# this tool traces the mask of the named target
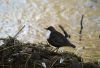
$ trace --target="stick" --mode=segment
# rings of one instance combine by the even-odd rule
[[[68,35],[68,34],[60,24],[59,26],[61,30],[62,30],[65,35],[66,39],[68,36],[70,39],[70,35]]]
[[[81,41],[82,34],[83,26],[83,19],[84,15],[82,15],[80,23],[80,27],[81,26],[79,34],[80,34],[80,39],[79,40]]]
[[[25,24],[17,33],[13,38],[16,38],[17,36],[22,30],[25,26]]]

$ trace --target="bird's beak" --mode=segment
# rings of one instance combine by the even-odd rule
[[[47,30],[49,28],[43,28]]]

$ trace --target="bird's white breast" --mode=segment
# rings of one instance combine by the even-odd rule
[[[48,39],[50,37],[51,31],[47,30],[46,35],[46,39]]]

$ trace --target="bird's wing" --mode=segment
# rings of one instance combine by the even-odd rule
[[[65,43],[66,43],[66,39],[61,33],[57,32],[56,32],[52,34],[52,38],[51,36],[53,42],[62,44]]]

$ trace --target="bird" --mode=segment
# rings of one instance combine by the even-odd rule
[[[77,47],[71,43],[70,42],[65,36],[62,35],[64,34],[62,34],[56,30],[53,26],[50,26],[46,28],[45,29],[50,31],[50,35],[47,39],[48,43],[55,47],[57,47],[59,50],[60,47],[67,46],[74,48]]]

